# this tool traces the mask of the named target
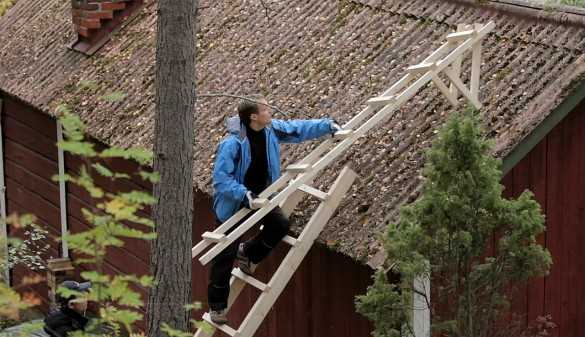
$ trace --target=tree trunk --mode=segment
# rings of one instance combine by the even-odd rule
[[[155,82],[156,107],[154,143],[154,170],[160,173],[160,182],[154,186],[154,196],[157,201],[152,210],[153,219],[156,224],[157,239],[151,245],[151,271],[156,283],[149,293],[147,313],[148,336],[153,337],[164,336],[161,327],[164,322],[176,329],[189,330],[189,312],[185,310],[184,305],[192,302],[191,283],[191,263],[193,200],[193,150],[196,83],[195,74],[197,0],[158,0],[158,7]]]

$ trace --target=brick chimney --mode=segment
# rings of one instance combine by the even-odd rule
[[[72,19],[77,38],[69,47],[73,49],[91,55],[107,42],[112,34],[120,29],[136,15],[143,4],[143,0],[71,0],[72,8]]]

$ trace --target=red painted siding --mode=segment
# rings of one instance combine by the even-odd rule
[[[517,313],[524,314],[529,321],[541,315],[551,314],[553,320],[559,327],[552,333],[553,337],[583,337],[583,322],[585,322],[585,306],[581,303],[585,297],[585,193],[585,106],[584,101],[547,135],[504,179],[508,195],[517,196],[526,189],[531,190],[545,212],[547,230],[538,240],[549,249],[553,257],[553,265],[549,277],[534,280],[519,290],[514,300],[513,307]]]

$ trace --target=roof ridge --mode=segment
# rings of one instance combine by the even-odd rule
[[[556,12],[561,12],[583,16],[585,16],[585,8],[580,8],[580,7],[562,4],[554,5],[548,5],[544,3],[538,3],[534,1],[526,0],[489,0],[490,2],[501,3],[516,6],[547,11],[552,9]]]

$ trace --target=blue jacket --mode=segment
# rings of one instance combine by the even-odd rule
[[[224,222],[239,210],[248,190],[244,185],[244,178],[251,162],[251,155],[250,144],[246,136],[246,129],[237,116],[227,119],[228,136],[220,142],[216,155],[213,173],[213,183],[214,195],[213,206],[216,217],[220,222]],[[280,143],[298,143],[332,133],[331,124],[331,119],[298,120],[285,121],[273,119],[271,125],[265,128],[266,132],[267,160],[269,177],[271,184],[280,177]]]

